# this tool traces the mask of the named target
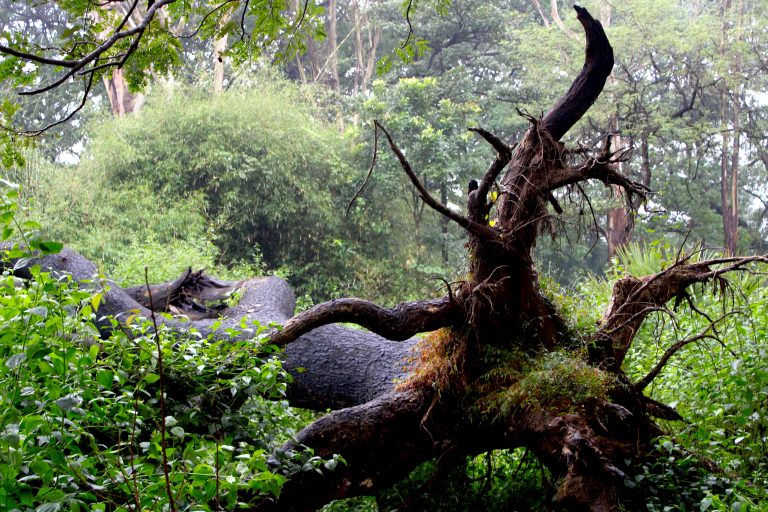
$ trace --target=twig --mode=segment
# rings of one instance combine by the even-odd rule
[[[646,376],[633,385],[635,391],[640,392],[644,390],[656,377],[664,367],[671,357],[678,351],[689,344],[706,339],[711,339],[719,341],[716,337],[707,333],[715,328],[716,323],[721,321],[731,314],[727,313],[711,323],[702,333],[695,336],[681,340],[677,342],[668,348],[654,367]]]
[[[363,191],[367,185],[372,175],[373,170],[377,159],[378,149],[378,127],[379,126],[375,125],[374,130],[374,139],[372,157],[371,163],[368,170],[366,177],[361,185],[355,193],[348,204],[346,208],[346,214],[348,215],[354,203],[359,196]]]
[[[419,194],[423,202],[442,215],[455,222],[472,234],[479,237],[487,239],[496,239],[499,235],[497,231],[489,227],[467,218],[451,210],[446,206],[439,202],[429,193],[416,175],[402,152],[397,146],[388,131],[376,120],[374,120],[375,127],[382,130],[388,140],[390,147],[400,162],[401,166],[408,176]]]
[[[80,104],[65,117],[42,128],[35,130],[23,131],[19,132],[9,127],[3,126],[4,129],[18,133],[21,135],[25,135],[35,137],[56,126],[66,123],[80,111],[84,108],[93,85],[94,75],[90,75],[87,80],[86,84]]]
[[[160,335],[156,317],[151,288],[148,277],[148,267],[145,267],[145,282],[149,299],[151,317],[154,329],[154,339],[158,354],[159,391],[160,395],[159,401],[161,417],[160,425],[161,437],[161,453],[162,457],[163,471],[168,499],[171,512],[176,512],[175,503],[170,483],[170,477],[168,467],[166,439],[166,411],[164,381],[162,351]]]

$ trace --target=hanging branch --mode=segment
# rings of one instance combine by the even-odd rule
[[[54,59],[48,59],[29,53],[11,49],[5,46],[0,45],[0,52],[12,54],[19,58],[33,62],[37,62],[69,68],[68,72],[64,73],[60,78],[45,86],[32,90],[19,92],[23,95],[36,95],[49,91],[62,84],[82,70],[89,64],[97,61],[102,54],[111,48],[118,42],[123,39],[135,36],[133,43],[122,60],[110,64],[116,67],[120,67],[137,46],[139,40],[159,9],[177,0],[158,0],[151,5],[142,19],[136,26],[126,30],[122,30],[129,19],[138,0],[136,0],[133,6],[122,20],[112,35],[105,41],[89,53],[78,60]]]

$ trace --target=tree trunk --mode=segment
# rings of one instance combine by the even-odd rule
[[[623,187],[616,185],[612,185],[611,190],[615,198],[622,202],[625,206],[616,207],[609,209],[607,219],[606,233],[608,253],[609,260],[616,256],[618,250],[625,246],[630,240],[632,231],[634,227],[633,206],[627,199],[627,195]],[[613,126],[614,133],[610,137],[612,151],[619,151],[623,149],[623,145],[619,129],[619,125],[618,116],[614,117]],[[618,161],[617,166],[618,172],[622,172],[623,163]]]
[[[721,180],[720,185],[724,238],[724,249],[727,254],[736,254],[738,244],[739,204],[738,199],[739,161],[741,138],[741,91],[731,91],[726,83],[728,89],[721,91],[720,98],[721,103],[722,139],[721,166]],[[729,34],[732,24],[728,19],[732,6],[731,0],[723,0],[721,8],[723,23],[720,52],[724,60],[729,58],[728,51],[735,51],[733,66],[731,70],[731,74],[740,74],[742,66],[739,48],[732,48],[740,42],[742,36],[742,27],[744,11],[744,0],[738,0],[736,19],[735,42],[730,41]]]
[[[328,0],[327,9],[326,14],[328,18],[327,24],[328,30],[328,43],[329,47],[328,54],[329,78],[328,78],[331,89],[338,94],[340,93],[340,84],[338,64],[338,53],[337,14],[337,0]]]
[[[624,205],[610,208],[607,215],[606,232],[608,260],[615,257],[620,249],[629,243],[634,225],[632,206],[628,201],[623,187],[616,185],[611,185],[611,191],[615,199],[619,200]],[[618,112],[611,118],[610,127],[611,133],[607,142],[613,151],[620,151],[624,149],[624,145],[621,135],[621,127]],[[601,21],[604,26],[610,26],[612,11],[611,5],[607,3],[601,3]],[[623,173],[623,163],[618,161],[617,166],[618,172]],[[614,86],[615,78],[609,77],[609,83]]]
[[[227,49],[228,35],[226,34],[213,41],[213,89],[214,93],[220,93],[224,91],[225,68],[225,58],[224,54]],[[229,21],[231,15],[231,11],[224,12],[219,22],[220,28],[224,28]]]
[[[132,93],[129,88],[124,76],[124,72],[122,68],[115,68],[109,76],[105,76],[103,80],[106,88],[112,114],[117,117],[123,117],[131,113],[138,111],[143,104],[145,99],[143,95],[139,93]]]

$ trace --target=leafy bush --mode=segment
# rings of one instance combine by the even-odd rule
[[[310,452],[285,454],[280,460],[269,460],[270,454],[291,437],[301,421],[283,397],[289,377],[281,365],[274,348],[264,344],[264,326],[242,325],[253,337],[241,342],[212,341],[191,330],[182,337],[161,327],[156,335],[151,321],[136,319],[123,329],[116,329],[104,340],[94,324],[104,289],[97,275],[87,289],[66,276],[53,276],[34,266],[27,281],[12,276],[6,257],[20,255],[19,246],[4,253],[0,294],[0,508],[11,511],[108,510],[194,509],[203,511],[235,508],[242,495],[278,495],[287,477],[295,471],[315,471],[322,463],[332,467],[338,460],[323,461]],[[22,233],[28,244],[42,250],[59,250],[61,245],[35,241],[16,219],[16,188],[4,188],[1,215],[5,238]]]
[[[655,314],[646,321],[638,333],[624,363],[624,369],[633,381],[643,378],[671,345],[678,341],[705,333],[709,336],[687,346],[674,355],[646,391],[649,396],[676,408],[686,420],[686,424],[673,423],[669,427],[675,438],[660,440],[661,462],[637,468],[628,485],[633,486],[643,481],[652,494],[641,497],[651,510],[688,510],[692,507],[703,510],[757,510],[768,501],[768,385],[768,373],[765,363],[768,352],[768,291],[762,279],[748,274],[731,277],[727,287],[705,286],[691,291],[691,305],[684,300],[673,311]],[[615,279],[627,273],[638,276],[657,272],[673,263],[679,252],[660,243],[649,247],[635,245],[622,252],[616,266],[608,273]],[[611,281],[593,279],[584,281],[579,292],[588,306],[602,311],[611,286]],[[701,471],[708,465],[713,468],[713,472]]]

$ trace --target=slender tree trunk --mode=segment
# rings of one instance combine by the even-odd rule
[[[449,228],[449,219],[445,217],[441,217],[441,256],[443,267],[448,269],[449,263],[449,252],[448,248]],[[448,204],[448,188],[447,183],[443,180],[441,183],[440,188],[441,200],[442,204]]]
[[[648,140],[649,134],[647,131],[643,131],[640,136],[641,140],[640,148],[641,150],[641,163],[642,183],[645,187],[650,189],[652,173],[651,169],[649,153],[649,144]]]
[[[368,85],[374,73],[378,47],[380,43],[382,35],[381,27],[371,27],[370,18],[366,15],[368,21],[367,25],[368,29],[368,52],[366,65],[362,81],[362,91],[365,93],[368,89]]]
[[[739,217],[738,184],[740,163],[741,125],[741,91],[729,89],[729,78],[725,78],[727,82],[720,94],[720,100],[721,104],[720,113],[722,125],[721,174],[720,187],[724,237],[724,249],[727,254],[732,255],[736,254],[738,245],[738,221]],[[735,52],[731,73],[736,74],[741,72],[742,65],[739,48],[734,48],[729,33],[732,23],[729,18],[733,7],[731,0],[723,0],[721,7],[723,22],[720,53],[724,60],[729,59],[729,51]],[[744,11],[744,0],[739,0],[736,16],[736,28],[733,42],[739,42],[742,37],[742,27]]]
[[[337,19],[337,0],[328,0],[327,8],[328,24],[328,35],[329,55],[328,59],[329,73],[329,84],[334,92],[340,94],[340,83],[338,63],[338,48]]]
[[[629,242],[634,224],[634,218],[624,188],[616,185],[612,185],[611,190],[615,198],[622,202],[625,206],[619,206],[609,209],[607,216],[606,236],[607,240],[608,258],[610,259],[617,255],[618,250],[624,246]],[[618,116],[615,116],[612,122],[613,133],[610,137],[611,143],[610,147],[612,151],[619,151],[623,146],[623,142],[619,130],[619,123]],[[619,172],[623,172],[623,163],[619,161],[618,165]]]
[[[353,27],[355,38],[355,55],[356,61],[354,77],[353,91],[355,95],[359,94],[363,87],[364,58],[363,37],[363,18],[360,11],[360,7],[357,0],[352,0],[351,5],[353,20]]]
[[[543,9],[539,0],[532,0],[535,7],[541,18],[543,23],[546,28],[549,28],[550,24],[550,22],[545,13]]]
[[[609,209],[607,216],[606,232],[608,259],[613,258],[621,248],[629,242],[634,224],[633,212],[627,198],[624,188],[616,185],[611,185],[611,192],[615,198],[621,201],[622,205]],[[625,146],[621,136],[621,128],[618,112],[611,119],[610,151],[619,151]],[[604,27],[610,26],[612,9],[610,4],[604,2],[601,6],[601,21]],[[611,86],[615,85],[615,78],[609,77],[608,81]],[[619,172],[623,172],[623,162],[617,163]]]
[[[228,35],[224,35],[213,42],[213,89],[214,93],[220,93],[224,91],[225,68],[225,58],[224,54],[227,49]],[[231,11],[227,11],[222,16],[219,23],[221,29],[228,23],[231,16]]]
[[[337,26],[338,20],[338,6],[336,0],[328,0],[326,13],[327,17],[327,34],[328,56],[327,60],[323,68],[327,68],[328,81],[332,91],[337,95],[341,93],[338,60],[338,51],[339,47]],[[336,112],[336,125],[341,133],[344,129],[344,120],[340,110]]]
[[[131,92],[125,77],[123,68],[114,68],[111,73],[104,76],[103,80],[107,93],[112,114],[116,117],[123,117],[140,109],[144,102],[145,98],[142,94]],[[122,3],[116,3],[111,6],[111,10],[117,11],[123,16],[128,13],[127,6]],[[130,27],[136,23],[137,10],[127,21],[127,26]],[[90,16],[94,21],[99,22],[98,16],[95,11],[91,11]],[[105,32],[100,34],[101,38],[106,39],[110,35]]]

